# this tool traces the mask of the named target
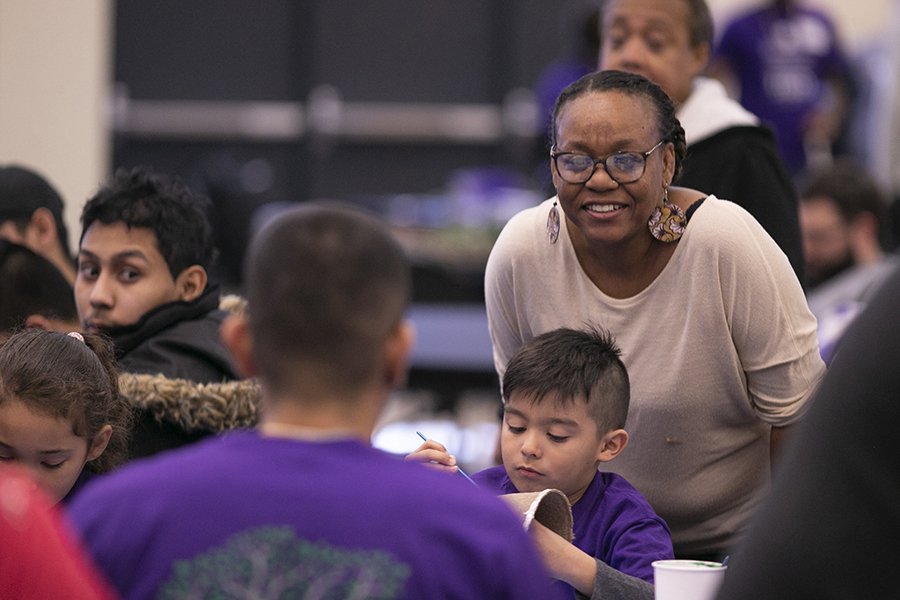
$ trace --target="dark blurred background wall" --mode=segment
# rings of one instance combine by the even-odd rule
[[[436,1],[380,0],[223,2],[219,0],[120,0],[115,6],[113,167],[147,164],[182,177],[207,192],[216,204],[225,279],[237,284],[237,260],[246,241],[250,215],[260,204],[326,198],[360,200],[377,205],[399,195],[441,194],[463,180],[472,186],[497,184],[532,189],[542,188],[543,122],[531,91],[546,66],[576,52],[589,3],[582,0],[440,0]],[[421,211],[421,202],[408,206],[408,212]]]

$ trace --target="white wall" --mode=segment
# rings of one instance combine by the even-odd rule
[[[109,82],[111,78],[112,0],[0,0],[0,162],[25,164],[44,174],[59,191],[66,201],[66,219],[70,232],[70,243],[74,246],[80,229],[77,224],[81,206],[107,176],[110,162],[110,139],[107,115]]]

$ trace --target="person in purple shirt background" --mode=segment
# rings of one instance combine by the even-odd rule
[[[504,416],[500,442],[503,465],[487,469],[473,475],[475,483],[500,494],[558,489],[566,494],[572,506],[574,533],[573,545],[534,521],[530,527],[551,574],[581,598],[602,599],[652,600],[654,594],[652,561],[674,557],[669,530],[665,522],[657,515],[644,497],[620,475],[598,471],[599,464],[611,461],[625,449],[629,434],[623,429],[628,411],[631,385],[617,345],[604,329],[589,327],[583,331],[563,328],[544,333],[524,345],[510,361],[503,377]],[[441,444],[429,439],[406,458],[427,463],[439,470],[457,471],[456,461]]]
[[[797,197],[794,183],[782,160],[772,130],[728,95],[722,82],[704,75],[713,46],[714,22],[706,0],[607,0],[602,4],[601,33],[602,44],[597,66],[603,70],[613,69],[639,74],[658,84],[671,99],[684,132],[687,149],[677,181],[678,186],[700,190],[734,202],[749,211],[785,253],[800,281],[804,279],[802,245],[797,213]]]
[[[716,76],[728,80],[739,87],[739,100],[744,107],[774,128],[783,160],[794,176],[800,175],[822,158],[827,160],[844,124],[853,86],[848,64],[842,49],[834,23],[826,13],[805,6],[794,0],[772,0],[768,5],[740,15],[727,24],[716,51],[711,71]]]
[[[548,576],[518,517],[499,498],[460,479],[429,472],[370,446],[370,436],[392,389],[404,381],[414,333],[405,317],[411,289],[410,265],[402,249],[383,224],[358,211],[312,202],[279,215],[259,232],[249,249],[246,273],[249,314],[233,314],[223,323],[222,336],[244,374],[258,377],[263,391],[259,431],[236,431],[131,463],[116,473],[87,485],[68,511],[94,559],[124,599],[205,597],[256,598],[541,599],[554,597]]]

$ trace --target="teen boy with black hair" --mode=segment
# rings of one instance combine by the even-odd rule
[[[656,514],[646,499],[620,475],[598,471],[598,465],[614,460],[626,447],[629,437],[624,428],[631,394],[628,375],[612,336],[600,328],[588,328],[582,331],[563,328],[544,333],[522,346],[508,364],[503,380],[504,415],[500,443],[503,464],[472,475],[478,485],[499,494],[557,489],[566,494],[573,511],[574,540],[572,544],[536,522],[529,526],[550,573],[581,598],[602,599],[653,600],[653,561],[674,558],[668,525]],[[441,444],[429,439],[407,458],[411,460],[428,461],[437,469],[457,470],[456,461]]]
[[[219,288],[208,283],[207,271],[215,255],[207,215],[208,201],[181,184],[141,167],[120,171],[85,204],[81,216],[82,228],[74,293],[79,317],[86,331],[105,333],[113,339],[120,370],[131,374],[145,374],[178,381],[177,385],[216,384],[239,378],[229,354],[219,337],[219,329],[227,313],[219,309]],[[141,456],[194,441],[220,429],[215,422],[208,427],[194,426],[211,414],[222,413],[221,407],[209,411],[202,401],[190,403],[167,398],[157,401],[151,394],[152,406],[141,403],[132,438],[131,456]]]

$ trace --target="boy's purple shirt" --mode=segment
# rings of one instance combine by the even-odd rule
[[[626,574],[653,583],[652,561],[674,558],[670,533],[667,524],[658,516],[644,497],[622,477],[613,473],[598,471],[582,497],[572,506],[574,533],[574,545],[589,555]],[[471,478],[481,486],[498,494],[518,493],[502,465],[476,472]]]
[[[97,564],[124,598],[181,597],[230,589],[259,592],[257,588],[291,583],[290,592],[314,584],[337,593],[354,584],[380,587],[384,598],[479,597],[547,599],[551,593],[550,581],[517,518],[496,498],[464,481],[400,459],[353,440],[314,442],[262,437],[252,432],[235,432],[134,462],[87,485],[68,508],[69,515]]]

